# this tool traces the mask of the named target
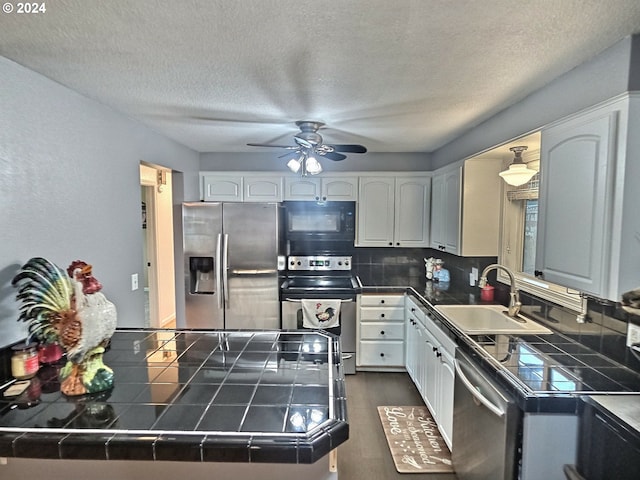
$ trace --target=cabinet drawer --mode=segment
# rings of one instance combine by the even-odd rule
[[[374,306],[397,307],[404,307],[404,295],[361,295],[361,306]]]
[[[404,309],[401,307],[394,307],[390,308],[386,307],[367,307],[360,309],[360,317],[361,321],[404,321]]]
[[[360,339],[379,340],[403,340],[405,327],[402,323],[374,322],[369,322],[371,323],[362,324],[360,328]]]
[[[404,341],[363,341],[360,342],[360,362],[362,366],[404,366]]]

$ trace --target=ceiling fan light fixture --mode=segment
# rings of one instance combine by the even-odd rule
[[[309,155],[311,156],[308,156],[305,162],[305,171],[311,175],[315,175],[321,173],[323,169],[321,165],[313,155]]]
[[[367,148],[362,145],[356,144],[324,144],[322,136],[317,132],[325,124],[317,121],[297,121],[296,124],[301,132],[294,136],[293,139],[296,145],[279,145],[266,143],[248,143],[247,146],[277,148],[294,151],[280,156],[279,158],[288,157],[298,155],[298,159],[292,158],[287,162],[287,166],[293,173],[299,173],[301,176],[316,175],[320,173],[324,170],[316,157],[320,156],[324,159],[332,161],[341,161],[348,157],[340,152],[361,154],[367,152]]]
[[[499,174],[507,184],[514,186],[519,186],[524,184],[531,180],[532,177],[537,173],[536,170],[530,169],[522,160],[522,153],[529,147],[523,146],[510,147],[510,149],[515,155],[513,162],[509,165],[508,169],[501,172]]]
[[[288,161],[287,166],[293,173],[297,173],[300,169],[302,162],[298,159],[293,158]]]

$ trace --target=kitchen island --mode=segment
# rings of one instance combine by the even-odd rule
[[[308,479],[336,479],[334,448],[348,439],[344,377],[338,337],[318,332],[272,331],[182,331],[119,330],[114,334],[104,362],[114,369],[115,385],[111,391],[89,397],[66,397],[60,393],[56,378],[56,366],[43,367],[27,391],[17,398],[0,400],[0,475],[41,475],[51,479],[90,474],[94,479],[167,478],[173,474],[189,475],[189,479],[214,478],[286,478],[301,475]]]

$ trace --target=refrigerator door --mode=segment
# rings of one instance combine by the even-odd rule
[[[280,210],[277,204],[245,203],[226,203],[223,212],[223,226],[226,256],[223,261],[227,268],[223,273],[225,293],[225,329],[280,329],[280,317],[278,266],[280,218]]]
[[[218,329],[224,328],[223,296],[221,270],[219,264],[222,258],[222,205],[218,203],[184,203],[183,208],[183,227],[184,237],[183,241],[185,268],[185,316],[187,328]]]

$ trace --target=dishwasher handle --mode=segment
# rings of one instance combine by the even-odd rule
[[[466,376],[462,370],[457,359],[456,359],[454,364],[455,366],[456,374],[460,379],[465,386],[474,397],[476,399],[489,410],[498,417],[503,417],[506,412],[499,407],[495,405],[480,392]]]

